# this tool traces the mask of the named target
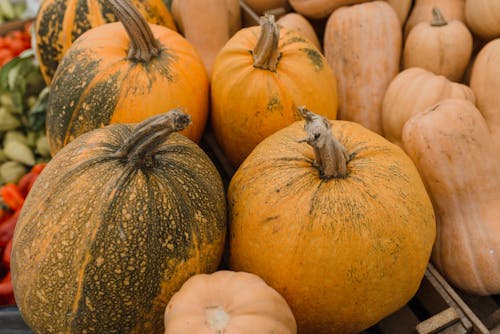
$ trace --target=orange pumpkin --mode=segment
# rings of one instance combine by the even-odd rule
[[[290,306],[297,321],[299,333],[330,334],[343,334],[358,333],[405,305],[417,290],[427,266],[435,236],[435,223],[432,205],[417,170],[412,162],[400,148],[357,123],[345,121],[331,121],[302,109],[306,122],[298,121],[266,138],[252,152],[238,169],[231,180],[228,191],[230,222],[230,267],[234,270],[251,272],[260,276],[283,296]]]
[[[274,16],[267,16],[262,19],[262,26],[242,29],[230,40],[217,56],[213,71],[211,86],[211,124],[216,139],[225,155],[233,166],[238,166],[258,143],[264,138],[300,118],[296,110],[297,106],[306,104],[312,106],[320,113],[334,119],[337,111],[337,98],[335,77],[325,58],[312,43],[295,30],[280,29],[274,20]]]
[[[236,334],[253,333],[296,334],[296,323],[292,312],[283,297],[268,285],[259,276],[249,273],[223,270],[210,274],[201,274],[195,275],[188,279],[170,300],[165,311],[165,334],[221,333]]]
[[[397,14],[400,22],[401,27],[403,27],[409,14],[410,10],[412,6],[413,0],[386,0],[393,8]]]
[[[309,18],[315,19],[319,19],[328,17],[334,10],[341,7],[360,3],[369,1],[371,0],[289,0],[290,4],[295,11]]]
[[[200,139],[208,116],[208,79],[203,63],[191,44],[175,31],[161,26],[149,25],[127,0],[109,0],[116,10],[116,14],[122,23],[118,22],[105,25],[90,30],[75,41],[64,57],[55,74],[49,97],[46,121],[47,129],[47,136],[52,156],[73,139],[90,130],[112,123],[135,123],[153,115],[162,113],[173,108],[182,107],[192,117],[192,125],[181,132],[197,143]]]
[[[101,25],[117,21],[110,4],[105,0],[88,0],[80,1],[58,0],[45,0],[40,2],[40,8],[36,16],[34,28],[34,34],[36,45],[35,51],[40,65],[40,70],[47,85],[51,83],[56,70],[64,55],[75,40],[86,31]],[[146,19],[149,23],[161,25],[176,30],[175,24],[169,11],[162,0],[131,0],[133,4]]]
[[[500,37],[500,2],[488,0],[465,0],[465,18],[468,26],[473,32],[476,35],[483,39],[488,40],[495,38]]]
[[[432,9],[433,17],[430,22],[422,22],[416,25],[410,32],[405,42],[403,58],[404,64],[404,68],[417,67],[421,67],[438,75],[442,75],[453,81],[460,81],[470,61],[473,47],[473,39],[472,35],[464,23],[457,20],[447,21],[440,11],[437,7]]]
[[[339,8],[332,13],[327,22],[325,30],[324,43],[325,55],[337,78],[339,101],[339,119],[357,122],[371,130],[380,134],[382,133],[381,116],[382,103],[387,86],[399,71],[402,42],[402,34],[398,19],[394,11],[390,5],[382,1],[374,1],[351,6]]]
[[[495,149],[495,141],[491,135],[488,122],[471,102],[463,99],[446,99],[409,119],[403,129],[402,141],[405,150],[415,163],[426,184],[433,201],[437,218],[437,236],[432,255],[432,261],[445,277],[458,288],[474,294],[487,295],[500,293],[500,163],[500,154]]]
[[[317,35],[311,23],[303,16],[299,14],[294,12],[290,12],[280,17],[277,21],[278,25],[280,25],[285,28],[290,29],[295,29],[310,41],[315,46],[321,51],[321,45]]]
[[[450,81],[443,76],[436,75],[428,71],[421,68],[414,67],[405,70],[398,74],[391,82],[387,90],[383,100],[382,113],[382,121],[383,133],[386,138],[397,145],[401,146],[401,135],[402,129],[406,121],[413,115],[422,111],[443,99],[452,97],[466,99],[474,103],[475,99],[472,91],[468,86]]]

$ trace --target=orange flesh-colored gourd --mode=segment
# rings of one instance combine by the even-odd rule
[[[245,272],[236,272],[225,270],[221,270],[211,274],[199,274],[189,278],[170,300],[165,310],[165,334],[222,333],[235,334],[254,333],[297,334],[296,323],[293,314],[283,297],[268,285],[259,276]]]
[[[243,0],[245,4],[246,4],[258,15],[264,15],[266,11],[270,11],[278,9],[282,9],[287,10],[289,7],[288,0]]]
[[[412,6],[413,0],[386,0],[393,8],[397,14],[400,21],[401,26],[403,27],[409,14],[410,10]]]
[[[476,105],[486,120],[491,132],[496,151],[500,153],[500,63],[500,39],[496,39],[487,43],[480,51],[477,56],[472,69],[470,81],[470,86],[476,97]]]
[[[277,23],[285,28],[298,31],[300,33],[310,41],[321,51],[322,49],[321,44],[315,31],[313,26],[311,24],[305,17],[300,14],[294,12],[290,12],[282,16],[278,19]]]
[[[384,97],[382,111],[382,121],[383,133],[386,138],[397,145],[401,146],[401,135],[403,127],[406,122],[411,116],[424,110],[443,99],[452,97],[466,99],[474,103],[475,99],[473,92],[468,86],[450,81],[443,76],[436,75],[426,70],[417,67],[413,67],[405,70],[398,74],[390,84]]]
[[[394,11],[388,3],[381,1],[374,1],[337,9],[329,18],[326,25],[324,39],[324,53],[336,76],[338,84],[339,106],[338,119],[357,122],[371,130],[380,134],[382,133],[381,115],[382,103],[387,87],[391,81],[399,72],[402,42],[401,30],[398,19]]]
[[[218,53],[229,39],[241,28],[241,17],[239,0],[173,0],[171,9],[173,17],[183,35],[193,46],[199,54],[204,64],[210,79],[214,61]]]
[[[471,57],[473,46],[473,39],[472,35],[464,23],[457,20],[448,21],[442,14],[439,8],[436,7],[432,9],[433,17],[431,21],[418,23],[410,32],[405,43],[403,55],[403,68],[418,67],[423,68],[438,75],[443,75],[452,81],[459,82],[463,76]]]
[[[500,194],[500,154],[495,150],[494,143],[487,122],[476,107],[469,101],[461,99],[445,99],[426,110],[413,116],[404,126],[402,140],[404,149],[415,163],[433,200],[437,221],[437,235],[432,256],[433,263],[454,286],[473,294],[487,295],[500,293]]]
[[[485,40],[489,40],[495,38],[500,37],[500,2],[492,0],[465,0],[465,18],[468,26],[474,34]]]
[[[328,17],[332,12],[338,8],[351,5],[369,1],[370,0],[305,0],[289,0],[290,4],[295,11],[309,18],[316,19],[320,19]]]

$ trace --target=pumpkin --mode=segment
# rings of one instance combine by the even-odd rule
[[[300,14],[294,12],[290,12],[282,16],[277,20],[277,24],[285,28],[290,29],[294,29],[301,33],[305,37],[317,48],[321,51],[321,45],[317,35],[312,25],[305,17]]]
[[[222,333],[236,334],[241,333],[258,333],[293,334],[297,332],[295,319],[288,305],[282,296],[268,285],[258,276],[250,273],[222,270],[211,274],[199,274],[193,276],[185,282],[179,291],[174,294],[167,306],[165,312],[165,334]]]
[[[437,7],[441,10],[443,16],[447,18],[450,21],[454,20],[465,21],[465,0],[415,0],[415,3],[411,11],[404,28],[404,40],[406,38],[413,27],[421,22],[430,22],[432,19],[432,8]]]
[[[315,19],[319,19],[326,18],[336,9],[341,7],[360,3],[370,1],[368,0],[289,0],[290,4],[295,11],[309,18]]]
[[[325,29],[324,44],[325,55],[337,78],[337,83],[339,99],[338,119],[357,122],[380,135],[382,131],[381,120],[381,110],[383,98],[388,85],[399,72],[402,38],[401,30],[398,19],[394,11],[388,3],[381,1],[374,1],[337,9],[332,14],[327,21]]]
[[[181,133],[196,142],[200,141],[208,115],[208,79],[203,63],[191,44],[179,34],[170,29],[156,25],[149,25],[127,0],[109,0],[121,22],[110,23],[88,31],[75,41],[64,57],[55,74],[49,97],[46,116],[47,138],[52,156],[74,138],[90,130],[112,123],[135,123],[173,108],[182,107],[192,118],[192,125]]]
[[[498,1],[484,0],[465,0],[465,19],[468,26],[472,31],[476,35],[483,39],[488,40],[498,37],[500,37],[500,4]]]
[[[117,21],[108,1],[102,0],[71,1],[67,0],[45,0],[40,2],[40,7],[35,20],[34,36],[36,45],[35,50],[40,66],[40,70],[47,85],[50,85],[56,70],[62,58],[74,41],[78,37],[86,31],[104,24]],[[130,0],[148,22],[164,26],[175,30],[175,24],[167,7],[161,0]]]
[[[221,178],[208,156],[194,143],[185,137],[174,132],[188,125],[189,117],[178,109],[146,119],[137,125],[114,124],[85,133],[63,148],[47,165],[30,192],[23,207],[14,233],[11,268],[16,301],[24,320],[37,333],[159,333],[164,331],[164,310],[170,298],[192,274],[214,272],[217,268],[222,256],[226,227],[225,195]]]
[[[315,46],[297,31],[278,27],[272,15],[263,16],[261,26],[244,28],[232,37],[218,55],[214,66],[211,87],[211,126],[217,142],[230,163],[235,167],[239,165],[257,144],[267,136],[299,119],[300,115],[296,111],[297,106],[306,104],[316,108],[317,112],[334,119],[337,111],[337,98],[335,77],[325,58]]]
[[[241,17],[239,0],[218,0],[214,1],[198,0],[174,0],[172,3],[172,14],[176,23],[178,24],[180,31],[183,35],[194,47],[203,61],[210,79],[213,64],[216,56],[225,44],[241,27]]]
[[[437,218],[437,236],[432,255],[432,261],[450,283],[463,290],[474,294],[487,295],[500,293],[500,227],[499,223],[500,211],[500,174],[499,155],[495,148],[487,122],[476,107],[469,101],[461,99],[445,99],[421,113],[415,115],[407,121],[403,129],[403,146],[418,168],[433,200]]]
[[[468,86],[458,83],[452,82],[443,76],[434,74],[422,68],[413,67],[400,72],[391,82],[384,96],[382,108],[382,124],[384,137],[401,147],[401,135],[402,129],[406,121],[413,115],[424,110],[438,102],[446,98],[459,98],[466,99],[474,103],[475,99],[472,91]]]
[[[470,80],[470,86],[476,97],[476,105],[486,120],[491,131],[494,145],[496,145],[496,149],[500,154],[500,80],[500,39],[496,39],[487,43],[479,52],[473,65]]]
[[[447,21],[437,7],[432,9],[433,15],[433,19],[429,22],[422,22],[416,25],[410,32],[405,42],[403,62],[404,62],[404,68],[416,67],[420,67],[439,75],[443,75],[452,81],[460,81],[463,76],[471,57],[473,46],[473,36],[463,22],[457,20]]]
[[[426,269],[435,235],[435,223],[432,205],[415,166],[401,149],[358,123],[338,120],[330,121],[305,109],[301,109],[307,122],[298,121],[268,137],[257,146],[238,169],[231,180],[228,191],[230,227],[230,269],[257,274],[282,295],[290,306],[296,318],[299,333],[332,334],[358,333],[405,305],[416,292]]]
[[[285,10],[289,8],[288,0],[244,0],[244,4],[245,4],[257,15],[263,15],[268,11],[272,11],[281,8]]]
[[[403,27],[405,23],[409,13],[412,6],[413,0],[386,0],[393,8],[397,14],[400,22],[401,27]]]

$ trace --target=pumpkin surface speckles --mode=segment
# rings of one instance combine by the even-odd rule
[[[16,279],[16,299],[28,324],[44,333],[82,333],[83,328],[88,333],[158,333],[163,326],[163,312],[170,297],[192,273],[216,271],[222,251],[225,234],[225,201],[222,183],[215,168],[201,150],[182,135],[172,134],[156,153],[154,164],[150,167],[137,168],[111,156],[130,133],[131,127],[119,124],[82,135],[57,154],[40,177],[38,186],[33,188],[30,197],[37,200],[27,200],[16,230],[16,250],[13,255],[13,274]],[[48,187],[58,190],[48,192]]]
[[[208,110],[208,82],[203,65],[190,45],[181,35],[159,26],[151,26],[153,33],[161,48],[160,54],[149,61],[143,62],[127,59],[129,39],[121,23],[114,23],[95,28],[82,36],[75,42],[62,61],[52,83],[47,112],[47,136],[52,155],[56,153],[59,149],[78,136],[90,130],[112,123],[136,123],[150,116],[178,107],[183,107],[192,118],[192,124],[181,133],[195,141],[199,141],[206,122]],[[113,35],[114,39],[109,39],[109,34]]]

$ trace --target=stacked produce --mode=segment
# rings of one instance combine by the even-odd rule
[[[500,17],[500,6],[469,0],[368,1],[364,0],[215,1],[175,0],[160,4],[155,0],[88,0],[81,9],[46,0],[37,16],[36,51],[41,71],[27,52],[6,65],[0,74],[0,123],[5,161],[0,170],[4,186],[0,192],[7,206],[4,226],[15,227],[13,242],[4,244],[1,278],[13,286],[15,301],[10,294],[6,302],[16,302],[25,321],[35,332],[104,333],[194,333],[193,326],[217,333],[233,333],[234,324],[249,332],[258,328],[284,334],[358,333],[405,305],[416,293],[430,260],[456,288],[478,295],[500,294],[500,78],[500,25],[491,16]],[[226,181],[200,146],[205,134],[213,135],[234,174]],[[72,22],[60,19],[67,9],[77,14]],[[246,306],[238,313],[226,306],[237,302]]]

